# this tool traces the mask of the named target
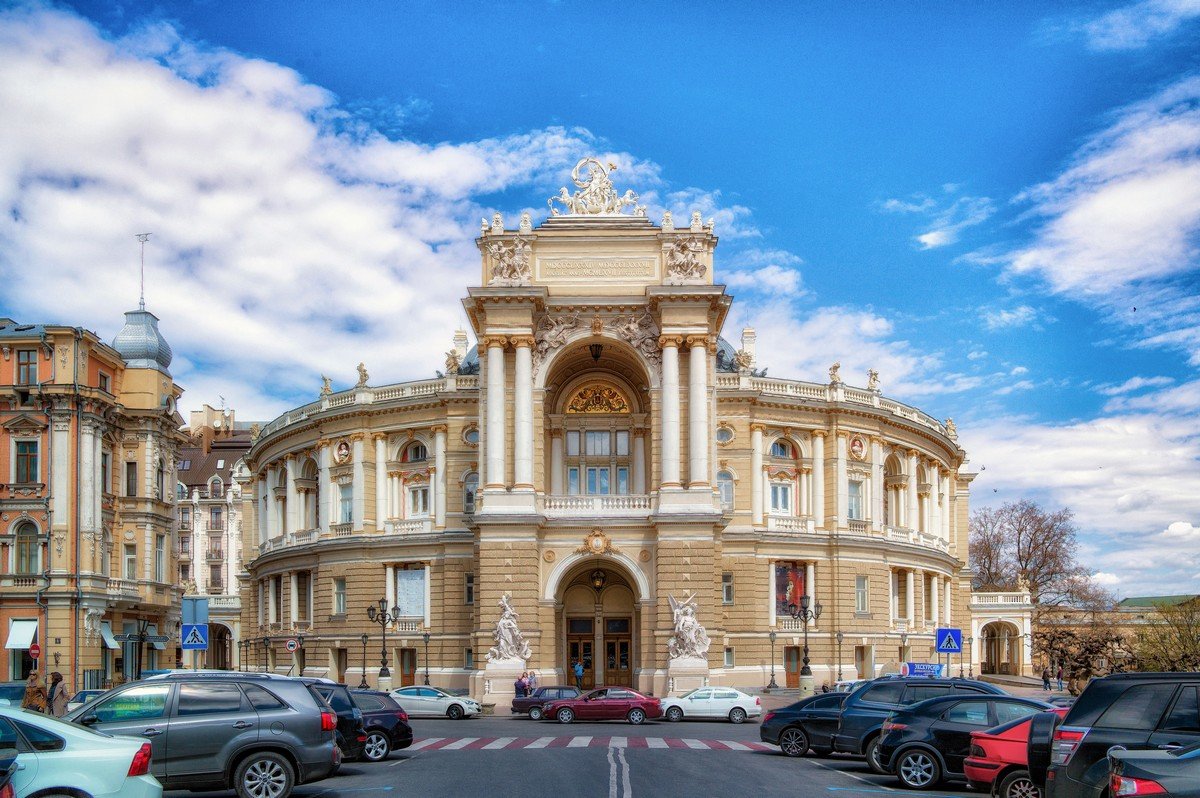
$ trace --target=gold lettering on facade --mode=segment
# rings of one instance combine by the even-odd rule
[[[630,278],[654,278],[656,270],[656,261],[651,258],[558,258],[552,259],[538,260],[541,278],[572,277],[605,278],[615,279]]]

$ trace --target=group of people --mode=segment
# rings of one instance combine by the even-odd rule
[[[1051,682],[1052,674],[1049,665],[1043,669],[1042,673],[1043,689],[1047,691],[1051,690]],[[1063,669],[1060,665],[1057,669],[1055,676],[1057,683],[1057,691],[1064,691],[1063,677],[1064,677]]]
[[[515,695],[517,698],[530,696],[537,687],[537,674],[531,671],[525,671],[514,683]]]
[[[24,696],[21,707],[25,709],[51,715],[55,717],[61,717],[66,714],[70,695],[61,673],[57,671],[51,673],[49,687],[43,685],[39,673],[35,670],[28,678]]]

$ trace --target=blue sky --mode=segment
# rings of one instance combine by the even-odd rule
[[[150,229],[148,300],[178,354],[174,370],[192,406],[224,396],[245,417],[268,417],[315,394],[321,372],[349,385],[361,359],[380,383],[431,375],[462,317],[458,298],[478,274],[472,238],[482,214],[541,213],[577,157],[598,152],[621,164],[616,183],[640,192],[656,214],[717,216],[718,276],[739,299],[726,336],[748,323],[759,329],[761,361],[776,375],[818,380],[835,359],[853,384],[878,367],[886,393],[957,422],[976,470],[975,505],[1026,496],[1075,510],[1089,567],[1121,595],[1193,589],[1200,576],[1200,255],[1200,0],[1103,3],[734,4],[629,4],[609,14],[582,3],[187,3],[9,4],[0,13],[0,108],[0,195],[10,211],[0,222],[0,312],[27,321],[81,323],[111,337],[136,298],[135,233]]]

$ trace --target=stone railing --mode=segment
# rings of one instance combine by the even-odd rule
[[[319,533],[318,529],[313,528],[299,531],[292,536],[294,545],[302,545],[315,542]]]
[[[411,633],[420,631],[422,622],[420,619],[411,619],[403,618],[398,620],[394,623],[393,627],[397,632]]]
[[[387,523],[390,534],[403,535],[409,535],[428,534],[432,532],[432,519],[428,517],[421,518],[401,519],[389,519]]]
[[[804,621],[785,615],[777,618],[777,626],[782,631],[793,631],[798,632],[803,631],[805,625]]]
[[[864,535],[869,534],[869,522],[861,520],[856,520],[852,519],[847,522],[848,529],[851,534]]]
[[[971,604],[977,606],[1023,606],[1032,604],[1030,594],[1023,592],[973,592],[970,597]]]
[[[241,610],[241,603],[240,596],[236,595],[211,595],[207,597],[210,610],[232,611],[237,612]]]
[[[654,497],[646,494],[629,494],[627,495],[546,495],[543,501],[543,510],[548,517],[646,517],[654,511]]]
[[[351,535],[352,531],[352,522],[346,522],[344,523],[334,524],[330,525],[330,534],[334,537],[347,537]]]
[[[767,531],[774,532],[804,533],[811,534],[815,532],[814,521],[812,517],[806,516],[794,516],[771,513],[767,515],[766,520]]]
[[[939,536],[907,528],[891,526],[886,526],[885,531],[885,537],[889,540],[932,548],[944,552],[948,551],[948,543]]]
[[[111,579],[110,577],[107,588],[109,595],[121,597],[139,598],[141,594],[140,587],[136,580]]]
[[[30,575],[5,575],[0,577],[0,587],[31,588],[36,588],[40,580],[38,576]]]
[[[899,633],[905,633],[909,631],[909,624],[907,618],[898,617],[892,619],[892,626],[893,630]]]

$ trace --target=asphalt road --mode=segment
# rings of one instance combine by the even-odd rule
[[[894,778],[872,774],[860,759],[848,757],[788,759],[775,749],[759,750],[758,723],[735,725],[725,722],[648,722],[639,727],[620,722],[560,724],[519,718],[485,717],[464,720],[414,719],[415,749],[395,753],[382,763],[347,763],[337,777],[295,789],[296,798],[361,798],[365,796],[420,795],[424,798],[483,796],[493,798],[693,798],[741,796],[827,796],[831,798],[867,798],[882,795],[940,798],[979,797],[959,785],[920,794],[899,788]],[[190,798],[194,793],[171,792],[169,798]]]

